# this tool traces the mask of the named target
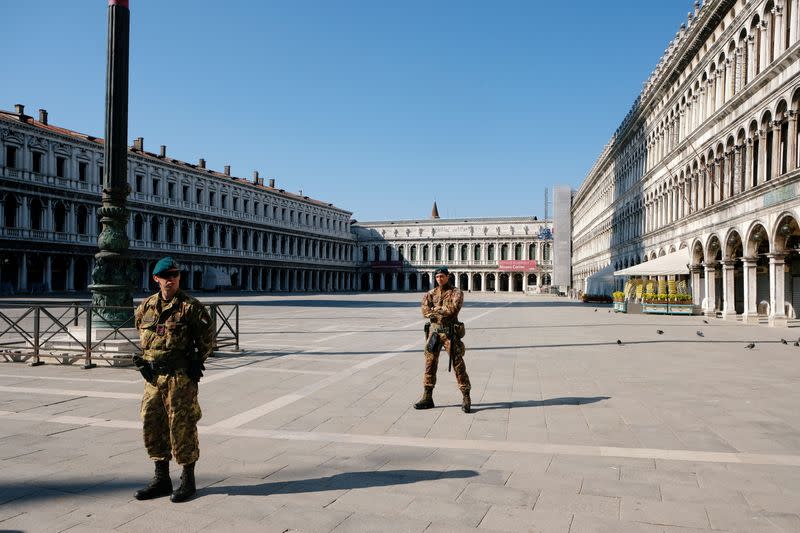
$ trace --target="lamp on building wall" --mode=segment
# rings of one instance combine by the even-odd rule
[[[781,236],[786,237],[787,237],[792,234],[792,229],[788,223],[784,223],[779,227],[778,232]]]

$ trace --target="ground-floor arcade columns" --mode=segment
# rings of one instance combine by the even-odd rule
[[[789,324],[785,312],[785,275],[784,271],[785,257],[783,253],[773,253],[768,255],[769,259],[770,293],[770,303],[769,326],[776,326],[785,327]]]
[[[717,271],[716,269],[717,263],[715,262],[705,263],[705,285],[706,305],[703,311],[706,316],[716,316],[716,275]]]
[[[735,269],[735,260],[725,260],[721,262],[722,266],[723,286],[723,298],[722,319],[735,319],[737,314],[735,307],[735,285],[734,281]]]
[[[500,272],[496,272],[494,273],[495,279],[494,292],[499,294],[500,290]]]
[[[702,286],[701,275],[703,271],[702,265],[693,265],[690,267],[691,275],[692,299],[694,305],[699,306],[702,304]]]
[[[473,273],[468,273],[467,276],[467,289],[470,293],[473,289]]]
[[[409,290],[409,273],[405,272],[407,273],[403,273],[403,291],[408,292]]]
[[[754,324],[758,324],[757,299],[756,285],[757,281],[757,258],[753,257],[742,257],[743,267],[743,296],[744,310],[742,319],[744,323]]]
[[[487,287],[486,283],[487,279],[487,274],[486,272],[482,272],[480,273],[481,279],[481,292],[487,292]]]
[[[527,295],[528,285],[528,273],[523,271],[522,276],[522,292]]]

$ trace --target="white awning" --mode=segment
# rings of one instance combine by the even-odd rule
[[[690,259],[686,249],[672,253],[614,272],[614,276],[644,276],[667,275],[688,275]]]
[[[613,265],[607,265],[607,266],[592,274],[586,278],[584,288],[585,294],[600,295],[611,295],[614,284],[614,269]]]

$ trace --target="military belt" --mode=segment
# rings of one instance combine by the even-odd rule
[[[167,361],[153,361],[145,360],[142,362],[151,368],[153,374],[160,375],[169,375],[174,374],[178,370],[184,370],[188,367],[177,362]]]

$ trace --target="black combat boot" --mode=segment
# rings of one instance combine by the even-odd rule
[[[153,478],[145,488],[137,491],[134,495],[137,500],[146,500],[169,495],[172,493],[172,483],[169,474],[169,460],[159,460],[155,462],[155,473]]]
[[[192,498],[196,493],[196,489],[194,471],[195,463],[191,463],[183,466],[183,471],[180,478],[181,479],[181,483],[178,489],[170,497],[171,501],[177,503],[186,501]]]
[[[471,403],[470,392],[468,391],[463,391],[462,411],[467,414],[471,413]]]
[[[414,405],[414,409],[429,409],[434,407],[434,403],[432,397],[433,387],[429,387],[425,386],[422,398],[416,403]]]

